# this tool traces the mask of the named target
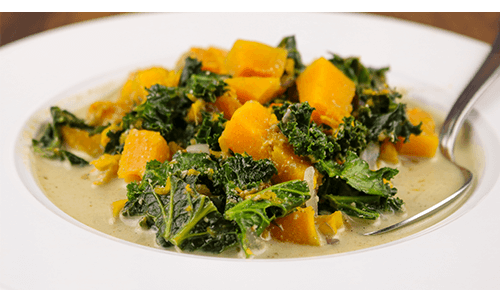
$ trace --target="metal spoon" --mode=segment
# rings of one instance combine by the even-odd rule
[[[366,236],[380,234],[395,230],[416,222],[429,216],[439,211],[464,194],[471,185],[473,180],[473,175],[471,171],[455,163],[453,151],[456,139],[466,117],[472,108],[474,104],[487,89],[500,75],[500,21],[499,24],[499,29],[495,40],[492,45],[492,49],[475,75],[459,97],[451,109],[444,122],[440,132],[440,141],[439,145],[442,154],[460,169],[464,177],[465,183],[454,193],[445,199],[431,207],[407,219],[382,229],[362,234]]]

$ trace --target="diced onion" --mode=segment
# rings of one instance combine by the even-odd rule
[[[187,147],[186,150],[189,153],[205,153],[209,154],[210,153],[209,149],[209,145],[207,144],[195,144]]]
[[[304,175],[304,180],[307,184],[311,195],[311,198],[307,201],[306,202],[306,206],[311,206],[314,210],[317,216],[318,212],[318,201],[319,199],[316,191],[314,182],[315,170],[313,166],[310,166],[305,170]]]

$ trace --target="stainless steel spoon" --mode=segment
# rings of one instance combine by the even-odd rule
[[[492,49],[475,75],[459,97],[451,109],[444,122],[440,132],[440,150],[444,156],[457,166],[461,171],[464,177],[465,183],[454,193],[445,199],[431,207],[407,219],[382,229],[362,234],[366,236],[380,234],[395,230],[423,219],[439,211],[464,194],[471,185],[473,180],[473,176],[472,172],[456,163],[453,152],[456,139],[466,117],[472,108],[474,104],[487,89],[500,75],[500,21],[499,23],[498,32],[495,40],[492,45]]]

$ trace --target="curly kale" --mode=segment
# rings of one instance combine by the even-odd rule
[[[390,186],[389,181],[398,173],[397,169],[387,167],[374,171],[370,170],[368,164],[352,152],[348,152],[347,157],[344,163],[339,164],[333,161],[321,161],[316,164],[316,168],[327,177],[319,189],[318,194],[323,201],[328,201],[322,203],[322,209],[332,212],[336,210],[341,210],[348,214],[361,218],[370,219],[376,219],[381,211],[398,211],[402,210],[403,201],[393,196],[397,193],[397,189]]]
[[[39,139],[32,139],[32,145],[35,152],[44,158],[64,160],[68,160],[71,165],[83,166],[88,165],[87,161],[66,150],[63,149],[63,138],[61,132],[61,126],[67,126],[73,128],[81,129],[87,131],[91,135],[98,133],[104,129],[103,127],[94,127],[86,124],[84,120],[78,118],[68,111],[60,109],[61,108],[55,106],[50,108],[51,118],[52,116],[52,122],[48,123]]]
[[[288,138],[288,142],[292,145],[295,153],[300,156],[307,156],[314,162],[327,158],[331,158],[335,152],[340,149],[334,141],[326,135],[317,124],[311,121],[311,115],[314,109],[310,106],[308,102],[300,103],[293,103],[286,102],[281,106],[277,106],[273,107],[275,115],[276,115],[279,121],[278,126],[284,135]]]
[[[333,134],[327,134],[320,127],[310,120],[311,113],[315,109],[310,107],[308,102],[297,104],[286,103],[279,107],[275,107],[274,111],[280,121],[278,126],[289,141],[297,155],[309,157],[319,171],[324,175],[323,182],[319,189],[318,195],[322,209],[331,212],[341,210],[347,214],[367,219],[376,219],[381,211],[396,210],[401,210],[402,200],[392,197],[398,192],[383,181],[389,180],[399,171],[389,168],[383,168],[377,171],[370,171],[367,163],[359,158],[358,154],[367,147],[369,130],[352,116],[346,117]]]
[[[348,117],[344,117],[343,121],[335,131],[333,138],[339,149],[338,150],[334,158],[341,161],[345,161],[345,157],[347,156],[348,152],[353,152],[359,155],[367,146],[367,136],[369,131],[362,123],[357,120],[352,116]]]
[[[248,194],[257,192],[271,185],[270,181],[273,175],[277,174],[277,170],[272,161],[268,159],[255,160],[250,156],[245,156],[237,153],[234,155],[221,162],[220,169],[214,174],[214,183],[216,187],[222,188],[226,196],[226,210],[232,207],[243,200],[242,194]]]
[[[278,47],[286,49],[288,52],[287,58],[294,60],[294,64],[295,76],[298,76],[305,68],[305,66],[302,61],[301,55],[297,48],[296,39],[295,41],[295,36],[291,35],[293,36],[288,36],[283,38],[278,45]]]
[[[269,181],[272,175],[276,173],[276,169],[270,160],[255,161],[249,156],[236,155],[227,159],[220,164],[205,153],[183,153],[179,152],[173,155],[172,161],[163,163],[156,161],[148,162],[142,181],[130,183],[127,187],[128,200],[122,212],[124,216],[137,216],[142,217],[140,224],[146,227],[154,227],[157,231],[157,243],[164,247],[176,246],[181,249],[190,251],[199,250],[218,253],[238,242],[249,256],[252,246],[248,239],[248,233],[259,236],[273,219],[286,215],[296,207],[302,205],[310,196],[306,181],[294,181],[271,186]],[[241,198],[228,209],[218,208],[212,199],[221,191],[229,196],[236,194]],[[245,192],[244,196],[239,196],[240,192]]]
[[[309,189],[306,182],[301,180],[295,180],[277,184],[255,193],[247,196],[245,199],[229,209],[224,213],[224,217],[229,220],[236,222],[240,228],[238,236],[241,245],[246,255],[248,256],[252,255],[252,246],[248,235],[256,236],[260,236],[274,219],[285,216],[291,212],[297,207],[303,205],[310,197]]]
[[[180,93],[177,88],[166,87],[161,85],[154,85],[147,89],[148,94],[146,102],[136,107],[123,118],[123,128],[127,128],[131,127],[159,132],[167,141],[178,139],[179,134],[183,134],[188,123],[184,120],[192,101]]]
[[[387,67],[378,69],[368,68],[363,65],[357,57],[343,58],[336,54],[332,54],[332,58],[328,60],[333,64],[339,69],[356,84],[357,90],[370,88],[374,90],[380,90],[386,88],[386,80],[385,73],[390,69]]]
[[[185,59],[185,63],[179,82],[178,86],[184,94],[189,94],[197,98],[199,98],[211,103],[215,102],[216,98],[224,94],[227,89],[227,84],[223,81],[226,77],[207,71],[201,71],[202,64],[199,60],[189,57]]]
[[[221,134],[223,120],[218,121],[210,120],[204,121],[200,128],[195,123],[194,125],[185,120],[189,110],[196,99],[201,99],[207,102],[215,102],[216,98],[224,94],[227,89],[223,77],[213,73],[201,71],[201,62],[192,58],[187,58],[180,79],[178,87],[168,87],[157,84],[146,89],[148,94],[145,102],[137,106],[130,112],[123,117],[121,125],[122,130],[112,131],[108,131],[107,135],[110,139],[105,149],[105,153],[112,154],[119,154],[123,149],[123,145],[120,141],[121,135],[127,130],[131,128],[142,129],[160,132],[162,136],[167,142],[174,141],[185,147],[189,144],[191,139],[195,139],[209,141],[213,148],[218,146],[214,141],[215,135],[211,137],[206,134]]]
[[[389,138],[392,142],[396,142],[398,137],[402,137],[406,142],[411,134],[419,135],[421,133],[420,124],[416,126],[409,121],[406,112],[406,105],[395,101],[398,98],[402,98],[399,93],[387,89],[381,91],[363,90],[359,96],[359,99],[362,104],[357,111],[357,117],[359,121],[369,128],[367,141],[377,141],[381,139]]]
[[[377,142],[381,139],[390,138],[391,142],[396,142],[399,136],[408,141],[410,134],[418,135],[421,133],[420,126],[413,126],[407,117],[404,104],[397,103],[397,99],[402,97],[400,93],[388,87],[385,75],[389,68],[374,69],[365,67],[357,57],[343,58],[335,54],[329,60],[356,84],[356,96],[353,101],[353,105],[354,109],[352,113],[360,122],[368,128],[367,142]]]
[[[214,173],[218,163],[211,160],[207,153],[178,153],[173,156],[173,161],[169,163],[161,163],[157,161],[150,161],[147,165],[142,181],[138,183],[134,182],[128,185],[127,190],[128,200],[122,212],[126,216],[142,216],[142,225],[157,228],[157,243],[163,247],[176,246],[181,249],[190,251],[199,250],[210,252],[219,253],[237,243],[237,233],[238,227],[232,222],[225,219],[208,196],[207,188],[212,186],[208,183]]]
[[[366,139],[367,129],[352,117],[344,118],[343,123],[335,130],[335,134],[326,134],[325,130],[311,120],[311,115],[314,109],[306,102],[292,104],[287,102],[280,106],[274,107],[274,112],[279,120],[278,126],[283,133],[288,139],[289,143],[293,146],[295,154],[302,156],[307,156],[314,163],[323,160],[337,159],[338,160],[344,160],[347,152],[352,151],[358,153],[362,151],[366,146]]]
[[[199,126],[194,138],[198,144],[208,144],[211,150],[220,151],[220,146],[218,140],[222,133],[225,127],[225,123],[228,121],[223,117],[223,114],[215,113],[202,112],[203,120]]]

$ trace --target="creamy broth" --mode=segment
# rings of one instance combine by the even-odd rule
[[[405,203],[405,212],[401,214],[386,214],[375,222],[357,221],[347,217],[344,228],[336,235],[339,242],[318,247],[297,245],[270,240],[263,244],[262,249],[256,253],[256,258],[278,258],[301,257],[344,253],[383,244],[400,239],[420,231],[441,221],[452,213],[466,200],[467,195],[455,202],[443,211],[427,219],[397,231],[375,236],[363,236],[358,233],[371,231],[395,223],[422,211],[447,197],[463,184],[463,178],[459,170],[438,152],[433,159],[401,157],[398,165],[380,164],[398,168],[400,172],[393,180],[393,184],[398,190],[398,195]],[[34,175],[45,194],[56,206],[73,218],[86,225],[111,236],[135,243],[151,247],[158,247],[155,242],[155,233],[151,231],[144,231],[137,224],[137,220],[120,217],[113,218],[111,206],[112,202],[126,198],[126,183],[121,179],[115,179],[106,185],[96,186],[92,184],[95,178],[91,172],[93,166],[80,168],[33,156],[32,161]],[[474,172],[476,177],[481,171],[484,159],[480,149],[466,136],[461,136],[456,149],[457,161]],[[219,256],[230,257],[241,257],[236,248],[225,251]],[[438,126],[442,121],[442,116],[426,107],[423,108],[433,112]],[[85,108],[76,113],[81,116],[85,113]],[[463,131],[468,132],[469,127]],[[79,103],[77,98],[74,103]]]

